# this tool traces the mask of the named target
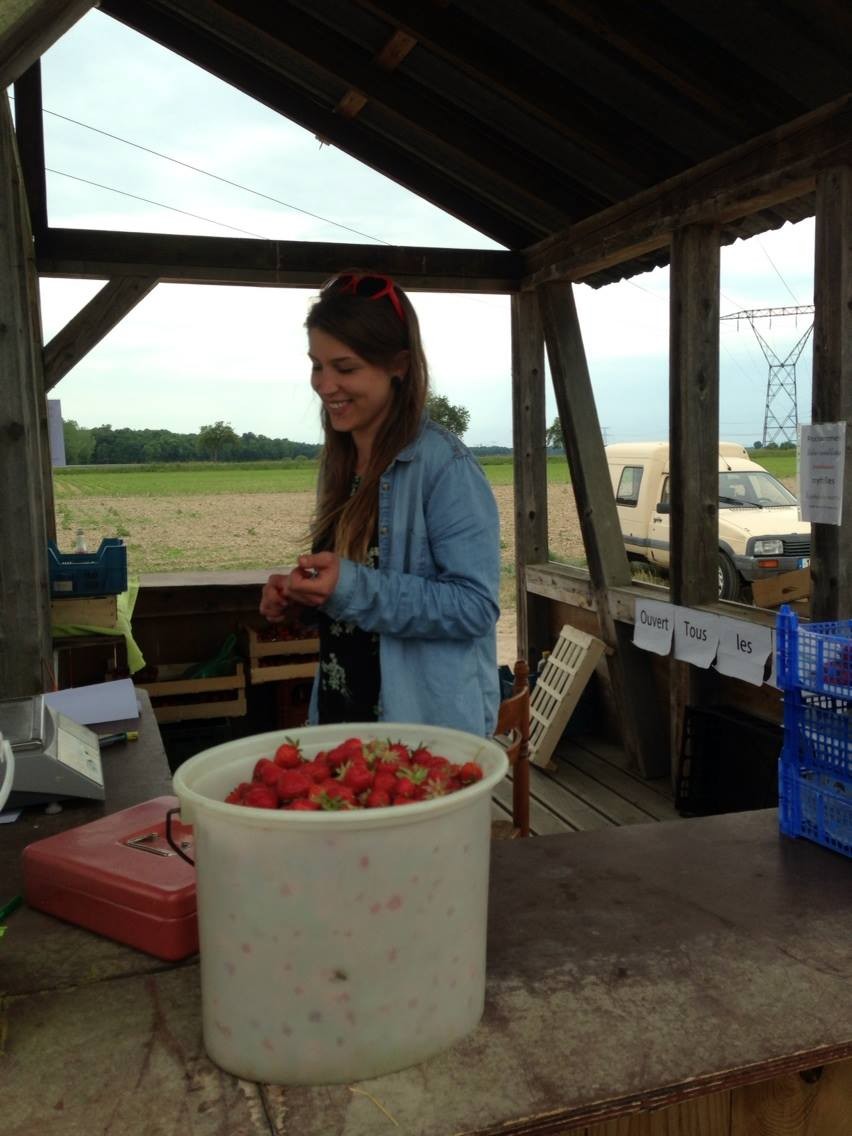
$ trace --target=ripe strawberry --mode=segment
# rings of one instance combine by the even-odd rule
[[[244,802],[247,806],[259,808],[276,809],[278,806],[278,796],[274,789],[264,785],[255,785],[245,795]]]
[[[373,782],[373,790],[379,792],[384,792],[391,795],[395,790],[398,780],[394,771],[386,770],[379,766],[376,773],[375,771]]]
[[[332,771],[324,759],[320,760],[316,759],[312,762],[308,762],[303,765],[303,771],[313,783],[321,783],[332,777]]]
[[[262,779],[262,773],[265,767],[274,766],[274,764],[268,757],[261,757],[254,766],[252,777],[254,782],[260,782]]]
[[[364,799],[365,808],[372,808],[387,807],[391,805],[391,797],[387,791],[379,790],[375,788],[368,793]]]
[[[326,782],[324,786],[326,797],[332,800],[339,800],[347,807],[354,806],[355,802],[355,793],[349,786],[342,784],[338,781]]]
[[[463,785],[471,784],[482,779],[483,775],[482,769],[477,762],[470,761],[463,764],[459,770],[458,774],[458,778]]]
[[[283,801],[289,801],[298,798],[306,798],[313,783],[308,775],[302,769],[282,769],[279,774],[277,785],[278,796]]]
[[[289,811],[319,811],[320,805],[315,801],[303,798],[299,798],[282,807]]]
[[[342,783],[352,789],[356,796],[373,786],[374,775],[364,762],[353,762],[346,769],[341,779]]]
[[[302,761],[302,756],[301,751],[298,745],[288,740],[280,745],[275,752],[274,761],[279,767],[287,769],[293,769],[298,768]]]
[[[228,794],[225,799],[225,803],[242,804],[243,802],[243,795],[237,787]]]
[[[255,778],[256,782],[277,790],[278,780],[283,770],[272,761],[268,761],[261,769],[259,778]]]
[[[405,744],[399,741],[389,744],[389,752],[394,754],[398,757],[400,761],[407,763],[410,760],[411,756],[409,749]]]
[[[419,763],[428,762],[432,757],[431,751],[422,743],[412,751],[411,756],[412,763]]]
[[[414,795],[416,789],[416,785],[410,778],[403,776],[398,776],[394,796],[394,801],[399,801],[403,799],[411,799]]]

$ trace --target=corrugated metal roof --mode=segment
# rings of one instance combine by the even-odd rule
[[[519,251],[698,164],[852,91],[852,6],[842,0],[383,0],[102,0],[100,9],[188,58],[506,246]],[[807,199],[782,204],[725,227],[722,240],[729,241],[808,216],[814,205]],[[666,249],[594,274],[587,282],[601,284],[667,261]]]

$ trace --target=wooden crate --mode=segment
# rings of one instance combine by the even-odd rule
[[[51,617],[52,625],[61,627],[82,626],[113,628],[117,621],[117,595],[108,595],[96,597],[82,596],[51,597]]]
[[[531,697],[530,714],[531,718],[530,737],[530,761],[535,765],[546,767],[555,748],[588,681],[604,651],[604,644],[597,638],[567,624],[562,627],[556,643],[536,681]]]
[[[148,691],[157,722],[163,723],[193,719],[245,716],[247,712],[245,667],[242,661],[237,661],[234,674],[205,678],[184,679],[180,677],[192,664],[187,663],[159,665],[157,681],[141,681],[136,684]]]
[[[274,640],[261,640],[256,628],[246,627],[244,631],[245,637],[245,654],[248,660],[250,682],[254,684],[301,679],[311,679],[315,675],[320,644],[319,638],[298,638]]]

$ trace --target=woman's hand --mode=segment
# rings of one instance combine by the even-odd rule
[[[299,557],[297,566],[287,578],[286,591],[288,600],[312,607],[320,606],[328,600],[333,593],[338,583],[340,567],[340,560],[337,554],[332,552],[322,552],[310,555],[303,555]]]
[[[285,618],[285,613],[290,603],[290,599],[288,595],[288,576],[281,574],[272,574],[264,586],[259,609],[261,614],[271,623],[281,623]]]

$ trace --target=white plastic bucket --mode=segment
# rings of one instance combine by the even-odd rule
[[[256,735],[205,750],[178,767],[173,780],[183,822],[195,826],[204,1043],[211,1059],[224,1070],[249,1080],[286,1084],[321,1084],[367,1079],[417,1063],[448,1047],[476,1027],[484,1007],[487,904],[492,790],[507,772],[507,757],[495,742],[455,730],[388,723],[314,727]],[[328,812],[274,811],[224,804],[224,797],[238,782],[249,780],[257,758],[272,755],[285,736],[299,742],[307,758],[352,736],[389,738],[413,747],[421,743],[456,763],[475,759],[483,767],[484,779],[449,796],[398,807]]]

